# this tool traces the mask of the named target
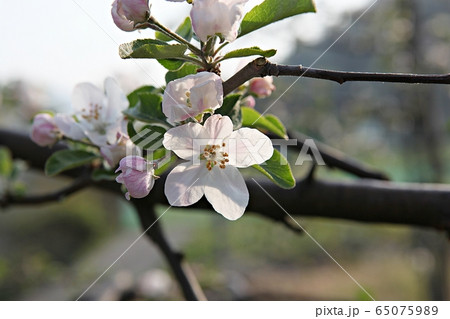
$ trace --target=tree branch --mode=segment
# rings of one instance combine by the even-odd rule
[[[305,67],[301,65],[294,66],[288,65],[278,65],[271,62],[264,58],[258,58],[248,64],[231,78],[223,83],[224,95],[227,95],[244,83],[255,77],[274,76],[287,76],[306,77],[333,81],[342,84],[351,81],[380,82],[391,82],[417,84],[450,84],[450,74],[416,74],[394,73],[350,72],[318,69]]]
[[[363,178],[367,178],[381,180],[389,180],[389,177],[385,173],[372,169],[352,158],[335,149],[332,148],[315,140],[314,141],[316,146],[326,165],[331,168],[337,168],[358,177]],[[300,150],[304,147],[306,140],[311,139],[311,138],[303,134],[298,133],[288,132],[289,138],[297,140],[296,148]]]
[[[189,266],[184,260],[183,255],[177,252],[172,249],[163,232],[154,210],[154,205],[149,204],[148,200],[137,199],[133,199],[132,202],[138,213],[142,227],[149,239],[150,239],[158,246],[168,262],[178,282],[186,300],[192,301],[207,300],[195,276]]]
[[[450,185],[432,184],[398,183],[370,180],[360,180],[345,182],[339,181],[306,180],[297,182],[297,186],[290,190],[281,189],[267,180],[257,181],[291,216],[311,216],[350,220],[354,221],[372,223],[386,223],[426,227],[441,230],[450,231]],[[46,152],[49,157],[52,151],[35,146],[27,137],[9,132],[5,135],[0,129],[0,144],[9,147],[14,156],[26,159],[35,164],[35,168],[44,168],[45,160],[37,160]],[[278,220],[285,219],[285,214],[276,203],[269,198],[254,181],[247,181],[247,185],[250,195],[250,200],[247,210],[272,219]],[[148,207],[158,203],[168,205],[164,192],[164,184],[166,176],[162,176],[155,185],[149,196],[141,200]],[[102,189],[112,191],[119,194],[120,187],[114,182],[104,182],[95,184]],[[202,208],[211,209],[210,204],[203,198],[199,203],[188,208]],[[74,176],[77,171],[67,171],[65,175]],[[36,152],[29,152],[34,148],[41,150]]]

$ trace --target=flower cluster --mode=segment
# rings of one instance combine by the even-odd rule
[[[162,37],[172,38],[191,50],[190,54],[182,56],[180,65],[171,68],[172,80],[167,83],[164,91],[149,87],[143,91],[138,89],[127,97],[112,78],[107,78],[104,83],[104,91],[89,83],[78,84],[73,91],[71,112],[52,115],[44,113],[36,115],[31,132],[31,139],[41,146],[51,146],[60,140],[67,140],[77,148],[103,157],[105,168],[115,173],[115,180],[126,188],[126,199],[147,197],[154,185],[159,162],[165,157],[154,157],[161,150],[175,155],[183,161],[172,169],[165,180],[165,194],[170,205],[177,206],[190,206],[205,196],[216,212],[233,221],[243,215],[249,200],[248,190],[239,169],[261,164],[272,158],[274,150],[271,140],[256,128],[241,127],[240,111],[229,111],[242,106],[255,107],[255,99],[269,96],[275,88],[271,77],[254,79],[237,90],[233,100],[234,106],[225,100],[219,64],[222,58],[215,47],[216,40],[232,42],[236,39],[247,0],[186,0],[191,6],[189,25],[202,47],[198,48],[190,43],[189,32],[180,37],[157,22],[151,15],[151,6],[148,0],[114,0],[111,11],[114,23],[123,31],[132,31],[149,27],[163,33]],[[155,52],[164,52],[171,47],[160,40],[149,40],[148,45],[156,45]],[[201,66],[183,74],[173,76],[179,70],[183,69],[186,60]],[[141,136],[144,131],[156,133],[149,136]],[[173,64],[175,59],[160,61]],[[153,47],[147,47],[145,52],[152,52]],[[130,46],[126,51],[133,50],[138,46]],[[183,0],[167,0],[174,2],[186,2]],[[152,144],[154,148],[147,148],[146,144]],[[145,142],[135,142],[142,137]],[[155,141],[160,134],[160,141]]]
[[[51,146],[60,139],[66,139],[76,141],[86,141],[102,150],[102,154],[109,165],[113,167],[116,165],[126,152],[127,143],[129,139],[126,132],[126,120],[122,112],[128,108],[129,104],[128,100],[114,79],[108,78],[104,81],[105,92],[90,83],[81,83],[76,86],[73,92],[72,99],[72,111],[68,113],[58,113],[54,116],[44,113],[36,115],[32,126],[31,135],[32,140],[37,144],[41,146]]]

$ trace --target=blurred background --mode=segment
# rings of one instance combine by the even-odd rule
[[[302,78],[280,78],[274,80],[277,90],[269,99],[257,101],[256,108],[261,112],[270,107],[270,112],[281,118],[288,128],[305,133],[388,174],[394,181],[450,183],[449,118],[449,86],[366,83],[349,83],[342,85],[325,81]],[[115,27],[110,16],[110,1],[66,1],[46,0],[25,2],[0,0],[0,127],[28,132],[32,116],[42,109],[60,111],[69,108],[72,87],[79,82],[89,81],[101,86],[105,76],[114,76],[127,93],[144,84],[163,85],[164,69],[152,61],[120,60],[117,45],[139,37],[152,37],[151,31],[124,33]],[[160,219],[173,245],[185,253],[208,298],[212,300],[365,300],[369,298],[333,261],[306,236],[299,236],[282,226],[249,213],[233,224],[212,212],[172,209]],[[316,0],[318,13],[295,17],[257,31],[252,35],[236,41],[230,48],[257,45],[264,49],[277,48],[279,53],[271,60],[275,62],[350,71],[433,73],[448,73],[450,66],[450,3],[437,0],[380,0],[321,57],[317,59],[374,1],[360,0]],[[141,234],[136,214],[124,199],[89,189],[55,204],[32,207],[15,207],[0,210],[0,300],[74,300]],[[449,300],[448,262],[449,248],[444,234],[417,228],[383,225],[373,225],[315,218],[299,218],[298,222],[377,300]],[[93,286],[84,297],[93,300],[145,299],[153,300],[180,300],[182,296],[166,264],[154,246],[143,238]],[[55,190],[71,182],[62,178],[46,178],[39,172],[28,171],[21,175],[17,188],[32,194]],[[189,11],[189,5],[153,0],[152,13],[169,27],[175,27]],[[344,179],[352,177],[320,167],[318,177]],[[231,76],[239,66],[238,60],[223,65],[224,78]],[[294,167],[296,177],[302,177],[309,167]],[[249,1],[248,9],[262,1]],[[17,162],[17,167],[26,167],[26,162]],[[0,176],[0,194],[5,182]]]

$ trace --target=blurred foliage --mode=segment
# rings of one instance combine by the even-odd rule
[[[100,240],[117,229],[117,211],[106,208],[112,204],[101,200],[105,197],[97,192],[85,191],[79,195],[73,196],[60,204],[29,208],[12,208],[5,211],[1,216],[0,231],[0,300],[14,300],[29,290],[41,285],[63,280],[69,268],[82,256],[96,247]],[[33,179],[26,182],[34,184],[40,183],[42,188],[49,189],[41,179]]]

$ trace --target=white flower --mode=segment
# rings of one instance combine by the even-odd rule
[[[127,154],[136,153],[140,154],[139,149],[133,144],[128,135],[120,133],[117,133],[117,139],[115,143],[111,145],[105,145],[100,148],[100,152],[103,157],[107,162],[110,167],[115,167],[119,162],[123,158],[127,156]]]
[[[256,164],[260,164],[271,158],[273,151],[272,143],[269,138],[256,129],[244,128],[234,131],[232,122],[228,116],[213,115],[205,121],[204,126],[197,123],[190,123],[173,128],[166,132],[163,143],[166,148],[175,152],[179,157],[189,161],[176,166],[168,175],[165,185],[165,194],[170,204],[174,206],[188,206],[198,202],[204,194],[207,200],[211,203],[214,209],[228,219],[235,220],[242,216],[248,203],[249,195],[244,179],[237,168],[244,168]]]
[[[119,167],[115,172],[121,171],[121,175],[117,176],[116,181],[125,185],[128,191],[125,195],[128,201],[131,197],[138,198],[142,198],[147,196],[153,187],[155,180],[153,164],[147,161],[143,158],[139,156],[127,156],[120,161]]]
[[[190,14],[191,16],[193,29],[197,36],[204,42],[206,42],[209,36],[219,35],[229,42],[234,41],[237,37],[241,19],[242,19],[244,11],[244,5],[249,0],[195,0]]]
[[[79,124],[75,119],[73,115],[58,113],[57,115],[56,113],[54,120],[60,132],[65,136],[71,139],[76,140],[81,140],[86,137],[85,133],[84,133],[82,128]]]
[[[115,0],[112,5],[111,13],[113,18],[113,20],[117,27],[124,31],[135,31],[135,24],[138,23],[146,22],[150,14],[149,0]]]
[[[78,140],[84,137],[79,132],[81,131],[95,144],[99,146],[111,145],[115,143],[117,134],[124,131],[124,125],[125,121],[122,112],[128,107],[129,103],[125,95],[113,78],[107,78],[104,83],[106,95],[98,88],[90,83],[82,83],[77,85],[74,90],[72,97],[72,103],[75,119],[70,115],[60,115],[55,118],[56,123],[64,135]]]
[[[165,90],[163,98],[162,107],[163,113],[168,117],[168,121],[172,123],[184,121],[190,118],[194,118],[206,112],[212,113],[223,104],[223,93],[222,82],[219,76],[214,73],[208,72],[201,72],[196,74],[191,75],[169,82]]]

